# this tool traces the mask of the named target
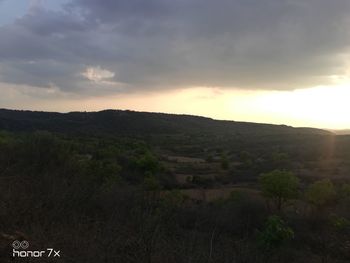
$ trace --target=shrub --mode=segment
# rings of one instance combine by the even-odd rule
[[[264,249],[272,249],[281,246],[288,241],[294,238],[294,231],[289,227],[286,224],[281,218],[275,215],[273,215],[268,218],[266,223],[264,229],[260,232],[258,237],[259,243]]]
[[[319,208],[325,207],[326,206],[330,204],[335,200],[336,196],[336,191],[334,186],[332,182],[328,179],[324,179],[319,181],[318,181],[309,186],[309,187],[306,192],[306,197],[307,201]]]

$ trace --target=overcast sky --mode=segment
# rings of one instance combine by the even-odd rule
[[[350,35],[350,0],[126,0],[50,0],[44,1],[0,0],[0,107],[59,111],[82,110],[97,110],[105,108],[124,108],[198,114],[224,119],[236,119],[261,122],[285,123],[300,126],[325,126],[341,128],[350,127],[345,115],[335,123],[333,118],[315,120],[315,109],[327,102],[335,114],[350,112],[349,107],[333,101],[350,94],[346,88],[349,73]],[[300,99],[305,99],[303,107],[314,106],[314,110],[307,119],[283,108],[286,103],[278,103],[282,109],[272,108],[262,113],[257,104],[262,103],[272,104],[274,95],[279,102],[284,100],[295,107]],[[325,95],[334,102],[323,101]],[[323,103],[313,101],[321,99]],[[287,115],[280,114],[289,111]]]

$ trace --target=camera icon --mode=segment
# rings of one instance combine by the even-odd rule
[[[29,242],[25,240],[22,241],[16,240],[14,242],[13,240],[12,247],[15,249],[27,249],[29,246]]]

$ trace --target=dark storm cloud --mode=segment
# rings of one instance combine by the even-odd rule
[[[344,70],[344,55],[348,54],[349,42],[349,21],[350,1],[346,0],[221,0],[217,1],[207,0],[103,0],[77,0],[69,3],[64,7],[64,11],[49,11],[42,8],[36,8],[10,25],[0,27],[0,81],[42,87],[56,86],[65,91],[95,93],[114,92],[158,88],[168,88],[188,86],[206,86],[272,89],[293,89],[328,83],[330,75],[342,75]],[[96,76],[104,70],[108,72],[106,81]],[[90,67],[90,75],[83,73]]]

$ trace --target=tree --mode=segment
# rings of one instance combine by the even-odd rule
[[[306,192],[306,199],[312,204],[319,208],[322,208],[326,206],[334,201],[336,197],[336,191],[334,186],[332,182],[328,179],[325,179],[318,181],[309,186],[309,187]]]
[[[159,163],[156,157],[151,153],[147,151],[147,152],[142,155],[136,162],[138,168],[145,173],[149,173],[154,174],[158,171],[159,171],[160,167]]]
[[[274,171],[264,174],[260,176],[260,181],[262,188],[262,192],[265,197],[272,199],[276,206],[279,211],[280,211],[285,203],[290,199],[297,197],[298,191],[299,181],[297,177],[293,175],[293,173],[285,171],[278,170],[274,170]]]

